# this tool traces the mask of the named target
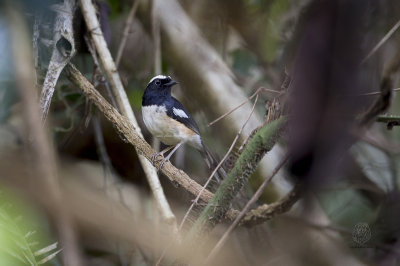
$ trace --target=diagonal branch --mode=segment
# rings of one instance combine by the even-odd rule
[[[92,101],[96,106],[126,139],[131,144],[136,148],[137,152],[149,160],[155,152],[151,147],[138,133],[126,117],[122,115],[101,96],[99,92],[95,90],[94,86],[70,63],[65,69],[69,79],[77,86],[81,89],[88,99]],[[181,186],[195,196],[202,190],[202,186],[197,183],[181,170],[174,167],[171,163],[167,161],[161,170],[170,180],[172,182]],[[207,203],[213,195],[210,191],[206,190],[202,193],[201,199]],[[159,167],[159,162],[156,162],[156,167]]]

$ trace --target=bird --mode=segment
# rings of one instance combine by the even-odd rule
[[[189,113],[179,101],[171,95],[172,87],[178,83],[169,76],[161,75],[157,75],[150,80],[144,92],[142,99],[142,113],[143,121],[146,127],[151,134],[158,139],[168,147],[160,152],[156,153],[152,156],[152,164],[159,155],[164,156],[165,153],[172,150],[161,162],[158,168],[160,170],[165,162],[169,160],[176,150],[186,143],[198,150],[209,168],[213,170],[217,167],[218,162],[204,143],[201,137],[198,125]],[[226,174],[224,169],[220,167],[215,175],[217,181],[219,182],[224,178]]]

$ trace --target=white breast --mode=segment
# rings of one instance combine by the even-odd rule
[[[160,106],[152,105],[150,106],[142,106],[142,112],[143,120],[147,128],[154,137],[158,138],[162,142],[167,145],[175,145],[182,141],[187,142],[197,149],[202,149],[201,139],[199,135],[181,123],[169,117],[166,113],[166,106]]]

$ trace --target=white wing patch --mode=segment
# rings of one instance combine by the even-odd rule
[[[188,115],[184,112],[186,111],[180,110],[182,109],[173,108],[173,113],[177,116],[184,118],[188,118]]]
[[[163,75],[162,75],[158,75],[154,77],[150,80],[149,84],[156,79],[166,79],[171,77]]]

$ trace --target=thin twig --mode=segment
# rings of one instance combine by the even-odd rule
[[[393,34],[400,26],[400,19],[388,32],[378,43],[368,54],[362,61],[361,64],[362,64],[366,61],[385,43]]]
[[[216,255],[220,250],[225,243],[228,238],[230,234],[239,223],[240,221],[245,215],[252,205],[256,202],[272,179],[275,175],[283,166],[287,161],[289,157],[287,154],[276,167],[272,173],[271,174],[269,178],[265,179],[265,180],[258,189],[234,221],[217,243],[208,256],[205,262],[206,265],[209,265]]]
[[[99,55],[100,62],[103,68],[118,104],[118,106],[122,113],[127,117],[129,122],[133,127],[139,136],[142,137],[141,130],[134,115],[127,96],[123,86],[115,64],[112,58],[103,35],[100,29],[100,25],[96,15],[95,9],[91,1],[80,0],[81,9],[91,37]],[[155,168],[152,165],[144,156],[138,153],[139,160],[142,166],[150,186],[163,218],[168,224],[172,226],[175,232],[177,229],[176,220],[175,216],[172,212],[164,193]]]
[[[226,113],[222,115],[208,124],[208,126],[210,126],[214,124],[225,117],[229,115],[241,107],[257,95],[261,90],[265,91],[270,92],[281,94],[282,92],[265,88],[264,87],[260,87],[249,97],[244,101],[237,106],[232,109]]]
[[[125,26],[123,31],[123,35],[121,39],[117,54],[115,61],[116,66],[118,69],[122,56],[122,55],[126,45],[128,37],[130,33],[131,28],[135,14],[140,2],[140,0],[135,0],[129,13],[125,22]]]

